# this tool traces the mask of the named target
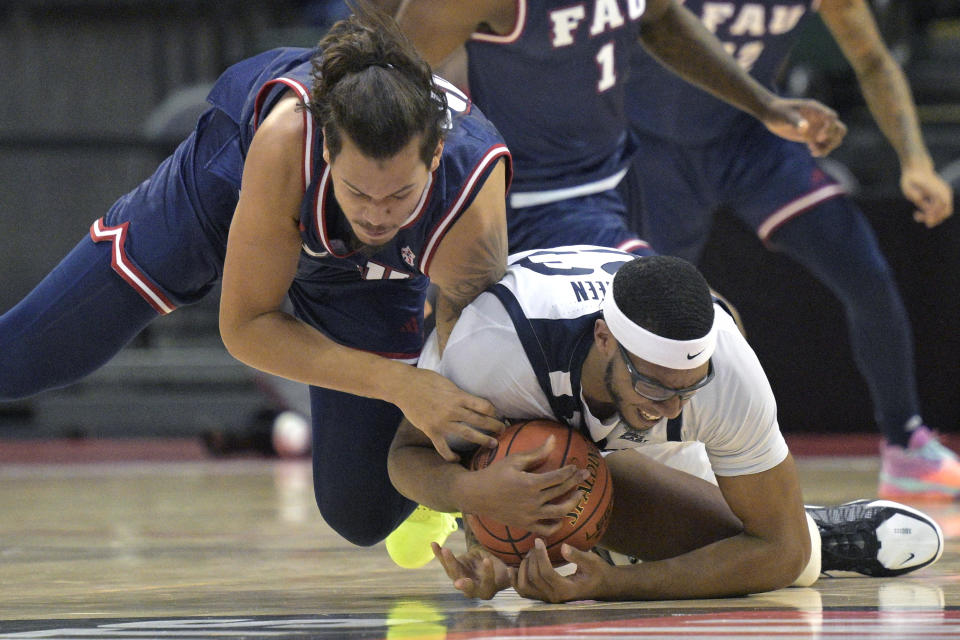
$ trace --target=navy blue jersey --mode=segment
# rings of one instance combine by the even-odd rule
[[[498,159],[509,155],[498,132],[460,91],[438,78],[438,85],[447,91],[451,120],[439,166],[432,174],[420,201],[395,238],[371,257],[348,249],[349,230],[332,190],[329,167],[323,159],[321,131],[307,110],[303,112],[306,134],[306,154],[304,158],[304,198],[301,206],[300,223],[304,253],[298,278],[346,281],[358,279],[402,279],[421,274],[429,275],[430,262],[443,235],[469,206]],[[312,50],[280,49],[267,52],[237,65],[223,75],[211,92],[211,101],[242,124],[240,149],[245,153],[254,132],[281,95],[291,89],[307,104],[310,100]],[[241,104],[236,99],[223,105],[224,99],[243,94],[236,89],[237,82],[247,82],[252,90]]]
[[[632,126],[645,134],[688,144],[711,142],[738,124],[737,120],[746,119],[750,116],[686,82],[662,66],[640,46],[634,52],[629,79],[626,84],[628,117]],[[820,0],[753,0],[747,3],[740,0],[686,0],[683,5],[699,18],[708,29],[713,32],[742,67],[768,88],[773,88],[776,77],[794,42],[802,19],[816,9]]]
[[[638,46],[638,22],[646,3],[640,0],[591,0],[572,3],[568,0],[517,0],[518,21],[512,33],[501,36],[475,33],[467,44],[470,96],[503,134],[515,161],[514,193],[539,192],[584,185],[609,178],[625,167],[626,147],[623,80],[628,69],[630,49]]]
[[[471,204],[498,160],[505,157],[510,178],[509,153],[496,129],[464,95],[439,78],[437,86],[448,93],[449,127],[438,168],[432,172],[416,209],[392,241],[372,252],[348,251],[351,232],[330,187],[329,168],[323,159],[321,130],[309,110],[304,109],[303,197],[300,212],[302,248],[297,274],[289,292],[297,316],[344,344],[406,359],[416,358],[422,340],[419,317],[432,259],[445,234]],[[287,91],[294,91],[306,105],[310,100],[312,49],[285,48],[268,51],[232,66],[217,80],[208,97],[213,107],[199,119],[196,131],[138,189],[124,197],[91,230],[92,240],[115,242],[114,269],[161,314],[203,297],[219,277],[225,255],[228,230],[237,202],[246,155],[257,127]],[[398,323],[402,330],[384,329]]]

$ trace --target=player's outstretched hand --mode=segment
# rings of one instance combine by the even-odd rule
[[[452,551],[433,542],[432,547],[435,556],[439,561],[456,588],[470,598],[491,599],[500,591],[512,585],[515,579],[516,569],[510,567],[478,545],[474,545],[464,554],[458,557]]]
[[[470,475],[466,509],[506,525],[520,528],[548,538],[563,525],[563,518],[575,508],[582,496],[577,486],[589,477],[589,471],[571,463],[553,471],[539,472],[532,471],[547,460],[556,443],[556,438],[551,435],[541,446],[529,451],[509,454],[485,468]]]
[[[953,214],[953,189],[934,170],[932,165],[926,166],[905,168],[901,174],[900,185],[903,193],[917,208],[913,215],[915,221],[923,224],[928,228],[935,227]]]
[[[546,547],[542,539],[538,538],[518,568],[514,584],[516,591],[522,596],[552,603],[591,599],[612,599],[615,593],[610,587],[615,581],[615,568],[594,553],[578,550],[567,544],[562,545],[561,554],[567,561],[577,565],[576,571],[572,574],[565,576],[557,572],[550,562]]]
[[[767,115],[763,119],[764,125],[772,132],[785,139],[805,143],[813,156],[818,157],[827,155],[840,144],[847,132],[847,128],[839,119],[835,111],[815,100],[777,98],[768,107]]]
[[[413,375],[403,381],[404,387],[397,404],[409,422],[427,435],[440,455],[449,462],[460,461],[460,456],[452,450],[450,443],[465,442],[491,448],[497,446],[497,441],[489,434],[501,432],[505,427],[492,403],[463,391],[447,378],[429,370],[411,368]]]

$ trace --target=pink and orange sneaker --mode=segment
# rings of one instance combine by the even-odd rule
[[[960,499],[960,461],[955,453],[942,444],[928,427],[921,425],[912,434],[907,448],[886,444],[881,445],[882,463],[878,493],[879,498],[890,500],[930,500],[947,501]]]

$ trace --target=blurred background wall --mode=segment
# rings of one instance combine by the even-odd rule
[[[3,0],[0,12],[0,183],[0,312],[12,307],[60,260],[117,198],[145,178],[193,125],[209,83],[229,64],[276,45],[310,46],[344,10],[341,1],[276,0],[262,4],[231,0]],[[203,302],[157,321],[106,367],[77,385],[13,403],[0,403],[0,438],[71,436],[183,436],[241,425],[279,400],[255,373],[232,359],[223,349],[216,329],[217,291]],[[912,222],[910,206],[899,196],[897,160],[867,114],[848,66],[817,19],[812,21],[784,79],[786,92],[816,97],[836,108],[851,129],[846,142],[830,159],[828,169],[845,177],[877,232],[900,283],[914,324],[921,399],[932,427],[956,431],[960,422],[960,225],[956,217],[931,232]],[[851,359],[840,305],[818,283],[786,258],[765,251],[751,233],[721,213],[701,266],[713,285],[741,308],[750,340],[767,370],[779,402],[784,431],[875,431],[869,397]],[[873,1],[886,41],[905,66],[916,96],[926,137],[939,169],[960,186],[960,1]]]

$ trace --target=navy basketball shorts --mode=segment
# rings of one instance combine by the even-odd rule
[[[197,128],[157,169],[152,176],[117,201],[103,218],[95,222],[91,228],[91,236],[94,241],[114,244],[113,269],[161,313],[168,313],[177,307],[195,302],[204,296],[220,278],[226,247],[227,232],[239,197],[238,187],[210,171],[225,141],[238,137],[237,126],[217,110],[211,109],[202,116]]]
[[[639,150],[627,179],[632,225],[658,252],[681,256],[692,261],[697,261],[710,233],[714,212],[720,208],[728,208],[766,243],[777,228],[825,201],[845,194],[843,187],[821,169],[804,145],[785,140],[771,133],[760,122],[752,121],[743,126],[734,127],[715,142],[702,146],[685,146],[636,132]]]
[[[616,248],[641,255],[651,255],[650,246],[628,227],[625,204],[621,196],[614,188],[599,193],[567,199],[546,204],[519,208],[507,208],[509,253],[514,253],[526,250],[585,244]]]

